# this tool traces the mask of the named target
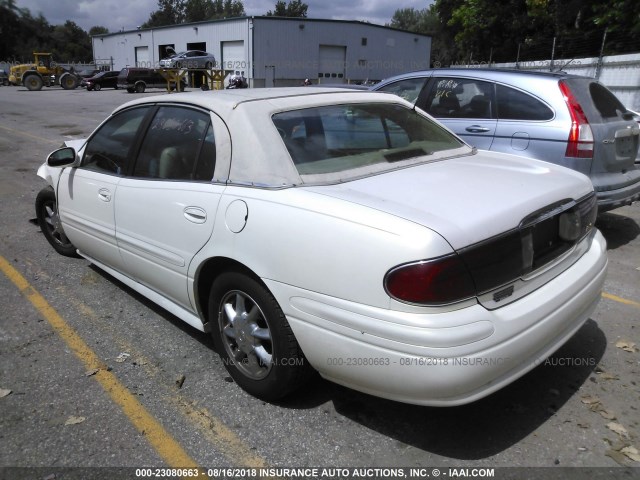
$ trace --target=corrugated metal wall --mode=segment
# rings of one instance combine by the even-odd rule
[[[248,50],[249,18],[242,18],[220,21],[206,22],[136,31],[125,32],[93,37],[94,57],[98,63],[108,63],[112,57],[113,68],[118,70],[127,66],[135,66],[135,47],[149,46],[149,65],[137,65],[152,68],[157,67],[161,56],[160,51],[162,46],[172,45],[176,52],[188,50],[188,44],[205,43],[207,51],[215,55],[217,62],[222,61],[222,53],[221,48],[222,42],[231,41],[244,41],[247,59],[249,54]]]
[[[429,68],[431,44],[431,38],[424,36],[363,23],[307,19],[280,19],[260,17],[254,19],[254,43],[253,70],[256,86],[264,86],[263,80],[275,73],[276,86],[296,85],[307,77],[316,83],[330,83],[359,82],[367,80],[377,80],[408,71]],[[321,58],[321,46],[332,47],[346,47],[346,57],[344,68],[344,80],[330,74],[338,73],[338,69],[327,69],[326,59]]]

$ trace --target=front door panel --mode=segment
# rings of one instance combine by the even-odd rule
[[[80,252],[103,263],[116,269],[120,269],[121,261],[115,238],[115,228],[114,209],[116,188],[120,180],[119,177],[80,168],[66,168],[60,177],[60,184],[65,186],[59,189],[57,197],[59,210],[65,233]]]

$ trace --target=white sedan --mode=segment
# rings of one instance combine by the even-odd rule
[[[295,390],[314,369],[327,379],[373,395],[421,405],[457,405],[477,400],[523,376],[565,343],[590,316],[599,300],[607,269],[606,242],[594,225],[598,208],[589,178],[553,164],[498,153],[476,151],[410,103],[390,94],[329,89],[282,88],[163,95],[130,102],[115,110],[87,140],[72,142],[52,153],[37,173],[50,184],[36,198],[37,216],[46,238],[61,255],[78,254],[199,330],[210,332],[227,370],[242,388],[261,399],[274,400]]]

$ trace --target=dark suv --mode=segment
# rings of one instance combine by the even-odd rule
[[[147,88],[162,88],[172,90],[176,88],[175,82],[169,82],[162,74],[160,70],[144,68],[127,68],[121,70],[118,76],[117,86],[121,88],[126,88],[127,92],[132,93],[144,93]],[[185,80],[181,80],[180,85],[180,91],[184,91],[186,84]]]
[[[571,168],[589,176],[595,188],[600,213],[640,200],[640,169],[635,162],[639,147],[640,129],[634,119],[613,93],[595,79],[567,74],[563,72],[550,73],[500,69],[434,69],[406,74],[384,80],[370,89],[394,93],[410,101],[433,116],[471,145],[482,149],[519,155],[543,160]]]

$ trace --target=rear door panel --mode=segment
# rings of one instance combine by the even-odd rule
[[[560,117],[556,116],[554,109],[541,99],[525,91],[506,85],[496,84],[497,122],[496,134],[492,146],[492,150],[534,158],[557,163],[564,157],[568,132],[570,125]]]
[[[131,176],[121,180],[115,203],[116,239],[127,270],[136,281],[158,292],[187,309],[193,309],[188,290],[188,272],[192,260],[211,237],[218,207],[225,185],[212,183],[214,169],[221,152],[221,145],[228,145],[228,137],[218,118],[197,109],[167,105],[159,107],[145,135]]]

